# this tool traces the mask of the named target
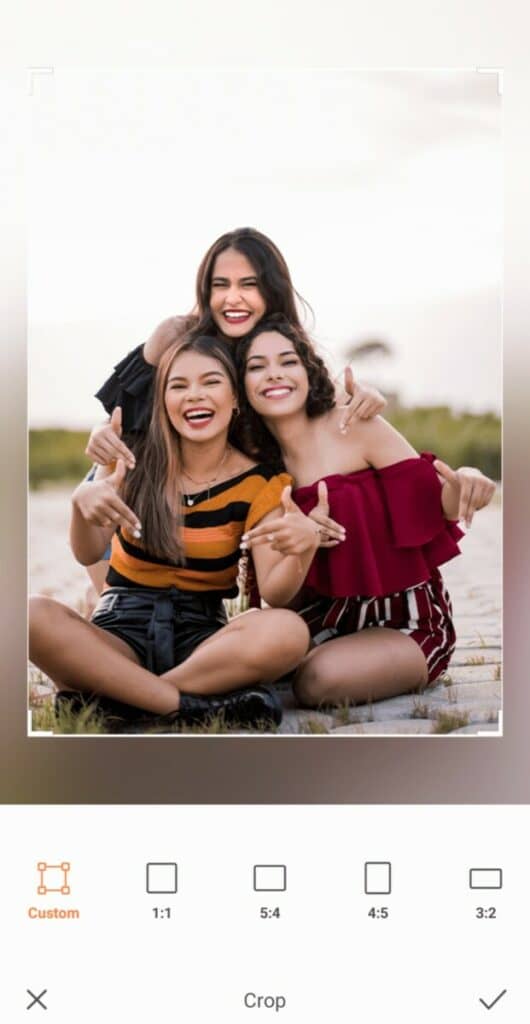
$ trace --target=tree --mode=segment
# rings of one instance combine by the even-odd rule
[[[358,361],[374,357],[382,357],[387,358],[394,355],[393,347],[386,341],[378,339],[367,339],[359,342],[353,342],[348,345],[345,354],[348,361]]]

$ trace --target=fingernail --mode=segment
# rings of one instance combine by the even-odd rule
[[[249,545],[247,543],[243,542],[240,545],[240,549],[241,551],[245,551],[248,550]]]
[[[133,534],[134,538],[139,539],[141,536],[141,530],[136,529],[136,530],[133,531]]]
[[[248,533],[244,533],[246,534],[242,535],[242,538],[241,538],[243,542],[247,541],[249,537],[249,535]]]

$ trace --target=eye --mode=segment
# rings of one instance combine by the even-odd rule
[[[285,366],[296,365],[298,364],[298,360],[294,358],[292,359],[286,360],[280,365]]]
[[[261,364],[253,364],[247,366],[247,372],[251,373],[252,372],[263,369],[263,365]]]
[[[187,386],[186,385],[182,383],[172,382],[169,386],[168,390],[179,390],[183,389]]]

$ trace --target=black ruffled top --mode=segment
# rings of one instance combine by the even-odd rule
[[[146,362],[143,355],[143,343],[130,353],[114,367],[114,371],[98,391],[95,396],[103,405],[109,416],[116,406],[121,406],[123,430],[125,435],[146,433],[149,425],[152,403],[153,385],[156,373],[156,367]]]

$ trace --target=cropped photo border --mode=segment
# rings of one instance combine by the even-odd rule
[[[90,395],[111,368],[161,314],[156,307],[184,312],[191,306],[193,264],[213,221],[217,232],[226,225],[226,209],[238,223],[249,221],[279,239],[295,282],[315,306],[317,344],[337,377],[349,332],[388,336],[397,380],[385,386],[409,407],[451,403],[451,409],[498,408],[500,399],[500,176],[502,75],[494,70],[363,70],[167,72],[63,72],[42,68],[31,75],[33,145],[30,151],[30,425],[59,427],[90,425],[102,415]],[[500,612],[491,589],[500,569],[490,568],[485,588],[472,569],[501,543],[490,531],[472,554],[465,551],[482,527],[481,514],[470,539],[462,544],[467,574],[461,579],[448,564],[449,590],[456,586],[455,612],[466,611],[466,636],[441,682],[416,696],[330,712],[288,710],[289,725],[279,738],[366,738],[373,735],[439,738],[445,732],[492,738],[501,734]],[[64,542],[66,522],[60,527],[63,555],[49,515],[30,548],[30,589],[81,607],[84,571],[65,597],[61,592],[61,566],[45,556],[49,549],[71,577],[75,563]],[[28,729],[32,736],[47,736],[46,713],[34,701]],[[46,514],[47,493],[30,494],[30,522]],[[443,427],[433,450],[456,467],[462,460],[443,453]],[[487,694],[478,700],[468,682],[472,677]],[[224,172],[207,162],[210,146]],[[44,561],[45,567],[34,581],[33,564]],[[52,381],[44,372],[50,363],[56,369]],[[188,150],[181,153],[179,141],[187,135]],[[132,229],[127,222],[129,209],[136,214]],[[378,385],[378,364],[370,382]]]
[[[506,496],[505,699],[504,738],[493,744],[453,744],[443,739],[435,745],[406,745],[399,739],[382,745],[376,740],[350,746],[333,744],[277,746],[274,739],[256,747],[244,739],[228,748],[184,743],[178,746],[130,744],[100,748],[77,744],[73,761],[71,744],[24,739],[26,716],[26,598],[25,575],[26,558],[25,271],[25,200],[22,183],[26,73],[6,75],[3,82],[11,132],[4,199],[8,229],[1,258],[11,301],[2,307],[2,469],[6,496],[2,511],[2,558],[5,602],[2,623],[4,685],[1,690],[2,800],[8,803],[216,803],[220,802],[379,803],[527,803],[530,799],[528,747],[530,636],[527,625],[530,548],[528,541],[529,481],[525,472],[528,429],[528,388],[530,361],[527,344],[529,305],[525,267],[526,238],[530,232],[526,187],[530,169],[525,127],[530,98],[529,74],[517,60],[505,69],[506,241],[504,328],[505,349],[505,480]],[[453,48],[453,58],[468,66],[470,57],[497,38],[490,25],[474,24],[472,38]],[[454,28],[445,15],[439,38],[447,53]],[[510,53],[503,34],[498,51]],[[425,51],[425,35],[417,52]],[[254,768],[248,773],[248,756]]]

